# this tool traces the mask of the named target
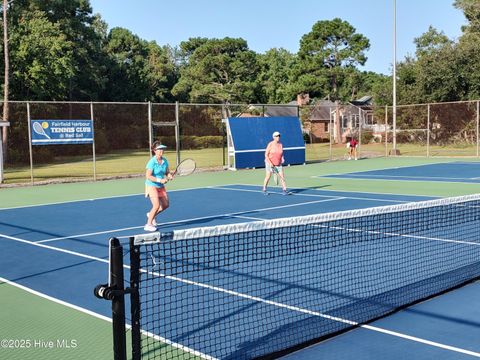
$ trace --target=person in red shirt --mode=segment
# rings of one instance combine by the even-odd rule
[[[349,160],[351,160],[352,156],[356,161],[357,159],[357,148],[358,144],[357,140],[353,137],[352,137],[349,142]]]
[[[282,194],[287,195],[291,194],[287,190],[282,164],[284,163],[283,150],[283,146],[280,140],[281,134],[276,130],[272,135],[273,139],[267,146],[265,153],[265,165],[266,173],[262,190],[265,195],[268,195],[267,188],[270,178],[273,173],[277,174],[280,179],[283,191]]]

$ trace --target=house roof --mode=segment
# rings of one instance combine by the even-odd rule
[[[354,105],[359,106],[371,105],[373,96],[364,96],[359,99],[350,101],[350,103]]]
[[[335,107],[335,103],[329,100],[320,100],[316,102],[314,107],[310,115],[310,120],[316,121],[323,120],[329,121],[330,119],[330,113],[331,109]]]
[[[298,116],[298,110],[297,103],[296,101],[292,101],[286,105],[272,106],[265,106],[265,116],[272,117],[289,116]]]

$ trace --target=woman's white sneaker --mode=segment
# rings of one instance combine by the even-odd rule
[[[144,230],[149,232],[153,232],[157,230],[156,226],[148,224],[147,223],[144,227]]]

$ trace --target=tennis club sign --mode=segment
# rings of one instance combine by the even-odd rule
[[[32,145],[44,145],[67,144],[89,144],[93,143],[93,120],[35,120],[31,119],[31,133]]]

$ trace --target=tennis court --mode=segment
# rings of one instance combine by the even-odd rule
[[[258,170],[237,173],[195,174],[174,184],[170,190],[171,207],[159,217],[162,233],[174,234],[194,228],[221,226],[229,233],[243,224],[274,223],[266,234],[267,243],[257,248],[258,238],[239,238],[217,237],[212,241],[165,238],[164,243],[173,246],[160,254],[145,254],[141,268],[148,272],[160,272],[170,277],[162,284],[157,284],[158,276],[148,281],[143,289],[163,289],[166,293],[157,300],[148,300],[162,305],[162,315],[156,311],[148,317],[154,333],[147,352],[166,358],[254,358],[287,347],[339,332],[390,312],[394,308],[416,301],[409,294],[420,292],[402,276],[415,273],[408,264],[429,264],[418,269],[434,284],[433,294],[463,283],[478,272],[478,229],[468,224],[479,219],[467,217],[476,203],[455,214],[442,230],[430,230],[430,223],[416,221],[417,215],[390,224],[404,227],[406,222],[412,224],[406,240],[404,231],[376,244],[369,241],[375,232],[395,231],[378,227],[379,220],[367,209],[428,201],[441,201],[444,196],[474,193],[477,185],[466,183],[461,190],[456,184],[445,183],[443,190],[430,183],[425,188],[409,182],[387,181],[383,186],[365,179],[339,179],[323,176],[334,174],[342,166],[347,174],[368,169],[372,172],[387,171],[384,160],[374,159],[348,163],[318,164],[288,168],[287,175],[293,195],[283,196],[279,188],[272,188],[269,196],[264,196],[259,185],[263,172]],[[111,303],[93,297],[93,287],[108,278],[109,237],[118,237],[125,249],[125,265],[130,266],[129,236],[142,234],[149,203],[142,194],[84,197],[76,200],[75,184],[70,184],[64,200],[52,196],[50,202],[5,206],[0,209],[0,276],[3,280],[0,291],[12,294],[14,305],[30,298],[26,306],[34,317],[2,329],[2,338],[29,340],[29,347],[0,349],[9,358],[93,358],[111,358],[111,324],[104,320],[111,318]],[[467,315],[459,309],[468,310],[468,298],[478,295],[478,285],[474,283],[393,315],[326,341],[316,350],[288,355],[293,358],[330,358],[337,354],[350,358],[359,358],[360,350],[348,345],[351,355],[346,354],[345,344],[374,343],[379,353],[395,358],[423,354],[413,358],[427,358],[433,354],[439,358],[452,359],[479,356],[480,349],[473,339],[479,337],[480,314],[474,309]],[[330,250],[322,255],[322,247],[309,247],[307,242],[312,234],[302,229],[283,244],[275,229],[282,228],[282,220],[297,217],[318,217],[322,214],[351,212],[365,218],[368,211],[368,221],[341,223],[329,216],[327,228],[337,229],[330,237]],[[440,330],[430,323],[429,332],[415,337],[450,346],[453,350],[399,336],[415,333],[420,326],[407,326],[411,320],[400,320],[395,323],[398,328],[388,335],[389,322],[403,313],[447,322],[449,327]],[[408,169],[401,159],[397,166],[425,175],[424,168],[442,164],[415,164]],[[72,326],[65,318],[74,320],[73,329],[65,330],[60,324],[57,334],[48,323],[51,319]],[[376,279],[379,287],[364,295],[363,278]],[[442,213],[421,213],[421,219],[442,219]],[[140,179],[128,183],[125,190],[142,188]],[[388,274],[388,263],[397,263],[402,271]],[[472,171],[464,176],[474,177],[478,164],[463,164]],[[360,263],[350,274],[341,272],[352,262]],[[352,323],[325,317],[325,308],[313,307],[314,303],[326,305],[328,316],[346,320]],[[340,289],[332,287],[339,277],[344,279]],[[311,275],[312,265],[325,264]],[[456,202],[442,206],[459,210]],[[323,220],[314,224],[316,229],[325,227]],[[202,308],[198,299],[204,299],[210,305]],[[444,297],[451,307],[437,304]],[[171,346],[158,346],[159,337]],[[388,301],[375,295],[390,293]],[[339,250],[356,247],[359,253]],[[346,227],[350,227],[348,236],[340,235]],[[95,348],[95,341],[103,342],[102,349]],[[462,268],[457,272],[445,271],[446,268]],[[316,330],[319,326],[327,329],[320,335]],[[42,342],[55,341],[53,348]],[[320,286],[316,274],[324,276]],[[273,323],[264,323],[266,315]],[[297,241],[306,247],[295,247]],[[428,290],[421,298],[431,296]],[[443,255],[435,259],[437,250]],[[361,235],[352,236],[352,229]],[[367,296],[368,302],[358,303]],[[455,350],[466,349],[470,354]],[[14,189],[17,195],[23,189]]]
[[[454,162],[431,164],[393,168],[369,171],[365,171],[350,173],[328,175],[328,177],[333,177],[357,179],[382,180],[421,181],[455,182],[466,183],[480,183],[480,164],[476,163],[456,161]]]

